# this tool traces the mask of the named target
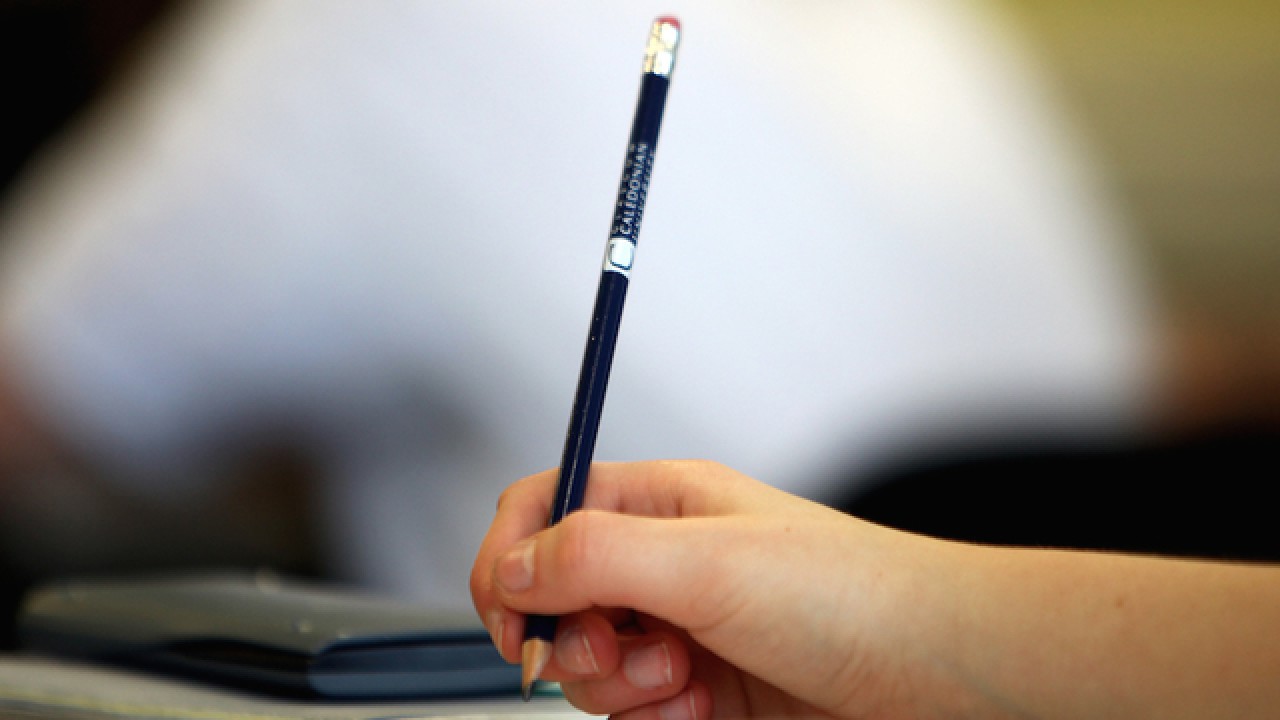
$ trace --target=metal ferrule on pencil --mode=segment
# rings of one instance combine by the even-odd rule
[[[680,36],[680,30],[677,24],[666,18],[659,18],[653,23],[645,54],[644,72],[666,77],[670,76],[674,67],[676,51]]]

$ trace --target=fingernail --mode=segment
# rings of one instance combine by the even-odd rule
[[[661,704],[658,709],[661,720],[697,720],[698,715],[693,692],[686,692]]]
[[[575,625],[560,634],[554,644],[557,661],[565,669],[576,674],[599,674],[600,669],[589,643],[585,631],[581,625]]]
[[[532,538],[528,538],[509,551],[498,562],[495,574],[495,580],[504,589],[509,592],[518,592],[529,588],[533,582],[534,556],[534,542]]]
[[[491,610],[488,614],[486,620],[486,625],[495,646],[501,653],[503,649],[503,635],[505,628],[505,621],[501,610]]]
[[[657,643],[634,651],[627,656],[624,662],[624,675],[635,688],[646,689],[658,688],[673,681],[670,654],[665,643]]]

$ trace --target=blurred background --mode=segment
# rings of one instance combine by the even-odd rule
[[[1168,383],[1158,418],[1164,431],[1136,447],[1034,447],[1011,455],[1006,448],[930,456],[926,464],[886,467],[871,491],[846,499],[849,510],[883,522],[939,534],[996,542],[1049,542],[1275,559],[1280,547],[1261,499],[1280,471],[1280,209],[1280,4],[1251,0],[992,0],[992,5],[1021,33],[1102,169],[1107,188],[1132,229],[1136,254],[1154,285]],[[125,73],[148,36],[182,4],[171,0],[115,0],[110,3],[62,0],[0,1],[0,84],[6,96],[0,144],[0,194],[5,191],[39,150]],[[298,508],[307,504],[305,458],[274,454],[253,459],[219,500],[227,506],[168,520],[156,515],[124,534],[136,540],[125,553],[140,567],[195,563],[266,564],[303,576],[319,572],[313,529]],[[10,608],[40,559],[12,560],[22,548],[6,547],[0,534],[0,583]],[[1208,523],[1220,543],[1184,542],[1178,530],[1190,522]],[[77,570],[122,562],[119,554],[96,559],[90,546]],[[1142,479],[1121,492],[1111,483],[1118,473]],[[242,530],[229,537],[222,523],[234,516]],[[1045,480],[1031,490],[1019,480],[1033,474]],[[180,539],[158,546],[150,540],[158,535]],[[1011,503],[1033,512],[1008,513]],[[958,501],[973,511],[953,513]],[[1094,517],[1083,529],[1074,519]],[[1033,509],[1055,507],[1052,517]]]
[[[1280,539],[1264,502],[1280,473],[1280,168],[1280,5],[1260,1],[1136,0],[994,0],[990,4],[1024,36],[1074,125],[1083,135],[1132,231],[1130,239],[1153,284],[1168,384],[1156,417],[1162,429],[1144,442],[1114,446],[1064,446],[963,452],[889,470],[877,490],[849,499],[850,510],[895,525],[977,541],[1064,545],[1266,560],[1280,559]]]
[[[1025,31],[1099,158],[1113,190],[1136,229],[1135,239],[1154,279],[1186,361],[1188,415],[1203,419],[1220,401],[1222,413],[1249,412],[1235,406],[1257,404],[1256,412],[1275,415],[1280,313],[1280,137],[1280,5],[1250,0],[1220,2],[1119,0],[1112,2],[1049,2],[1042,0],[1001,0],[997,3]]]
[[[1135,231],[1134,238],[1165,309],[1186,389],[1184,403],[1170,417],[1198,423],[1210,415],[1274,414],[1275,387],[1260,391],[1259,383],[1273,383],[1280,355],[1276,316],[1280,316],[1280,201],[1280,132],[1280,6],[1260,0],[1056,2],[1051,0],[989,0],[1023,36],[1103,168],[1105,178]],[[0,1],[0,49],[7,101],[0,146],[0,191],[9,184],[32,155],[121,73],[157,22],[182,4],[179,0],[121,0],[107,4],[66,0]]]

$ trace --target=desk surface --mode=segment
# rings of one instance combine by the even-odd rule
[[[279,700],[178,680],[40,658],[0,655],[0,716],[73,720],[117,720],[124,718],[142,720],[385,720],[419,718],[582,720],[587,717],[558,697],[540,697],[525,705],[518,698],[405,704],[329,704]]]

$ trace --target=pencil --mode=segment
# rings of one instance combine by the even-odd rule
[[[661,121],[680,34],[678,19],[664,15],[653,22],[645,52],[644,69],[609,236],[565,443],[556,494],[548,522],[552,526],[582,505],[599,427],[600,418],[647,193]],[[532,615],[527,618],[522,651],[522,698],[529,701],[534,685],[550,659],[557,622],[556,616]]]

